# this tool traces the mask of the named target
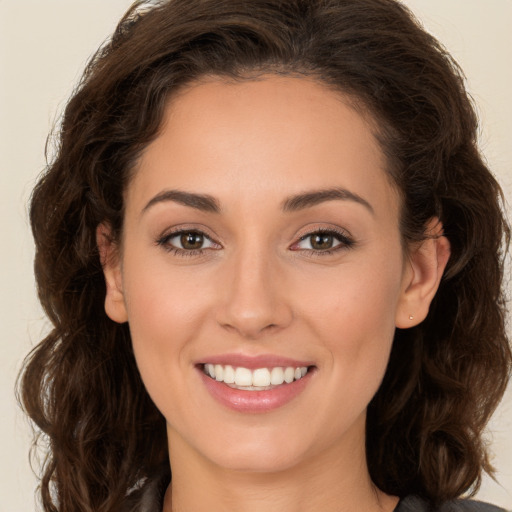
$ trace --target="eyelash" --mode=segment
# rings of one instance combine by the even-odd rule
[[[341,250],[345,250],[353,248],[355,245],[355,241],[347,232],[333,228],[328,229],[326,228],[320,228],[309,232],[300,237],[299,241],[292,245],[296,245],[301,242],[314,235],[327,235],[332,236],[340,243],[333,248],[324,250],[302,249],[304,251],[315,257],[321,257],[331,255]]]
[[[162,246],[166,251],[176,256],[183,257],[190,257],[195,256],[202,255],[206,249],[197,249],[189,250],[183,249],[170,245],[169,242],[171,239],[184,234],[195,234],[200,235],[206,240],[213,242],[212,238],[202,231],[197,229],[181,229],[169,233],[164,235],[157,240],[156,243],[158,246]]]
[[[339,251],[353,248],[356,242],[345,232],[341,230],[321,228],[309,232],[301,236],[298,241],[292,245],[296,245],[301,242],[314,235],[327,235],[332,236],[340,243],[333,248],[324,250],[304,249],[297,249],[308,253],[316,257],[327,256]],[[188,250],[169,245],[169,240],[178,236],[185,234],[195,234],[200,235],[211,242],[217,244],[207,234],[202,231],[195,229],[181,229],[164,235],[156,241],[156,245],[161,246],[168,252],[176,256],[183,257],[189,257],[202,255],[207,249],[198,249]]]

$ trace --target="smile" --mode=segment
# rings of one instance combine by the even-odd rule
[[[234,389],[239,389],[249,391],[258,391],[269,390],[284,384],[289,384],[302,378],[308,373],[308,367],[304,366],[300,367],[295,367],[289,366],[285,367],[259,368],[253,370],[243,367],[234,367],[231,365],[226,365],[206,363],[203,367],[203,372],[212,379],[225,384]]]
[[[309,362],[271,356],[264,356],[255,358],[232,355],[228,356],[216,356],[206,359],[209,362],[195,365],[207,392],[221,405],[239,413],[267,413],[285,406],[299,397],[311,384],[317,372],[317,367]]]

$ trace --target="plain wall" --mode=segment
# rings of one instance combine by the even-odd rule
[[[27,220],[27,203],[37,175],[44,166],[44,149],[46,136],[64,105],[88,58],[109,34],[131,2],[127,0],[0,0],[0,269],[1,277],[0,300],[0,323],[3,335],[0,341],[0,497],[0,512],[36,511],[34,496],[36,481],[29,467],[30,428],[27,421],[17,407],[13,392],[15,379],[23,358],[46,330],[47,326],[37,302],[32,270],[33,246]],[[482,122],[481,143],[488,162],[503,185],[509,203],[512,198],[512,144],[509,137],[512,132],[512,32],[512,0],[410,0],[405,2],[452,53],[466,72],[469,88],[477,104]],[[512,398],[510,390],[491,423],[489,435],[500,485],[486,477],[478,498],[512,509]]]

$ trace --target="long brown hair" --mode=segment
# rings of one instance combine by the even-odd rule
[[[163,472],[165,482],[170,478],[164,419],[147,395],[135,364],[128,325],[111,322],[104,311],[105,286],[95,238],[97,224],[108,221],[117,240],[123,228],[123,193],[139,154],[157,134],[169,95],[206,74],[244,80],[268,72],[312,77],[352,97],[374,120],[379,140],[388,160],[388,171],[401,195],[401,228],[404,244],[426,238],[425,227],[432,217],[440,217],[453,252],[426,321],[413,329],[397,330],[388,369],[380,389],[369,406],[367,428],[367,460],[372,480],[386,493],[403,496],[413,493],[437,503],[478,488],[482,470],[492,471],[481,433],[503,394],[510,374],[512,354],[505,332],[505,300],[502,289],[504,252],[508,246],[509,228],[501,210],[502,191],[480,156],[476,143],[477,121],[457,64],[401,3],[391,0],[173,0],[162,2],[137,2],[122,19],[110,41],[93,57],[67,106],[60,130],[56,155],[39,180],[32,196],[30,218],[36,245],[35,271],[40,300],[54,328],[28,356],[20,381],[20,399],[49,449],[42,471],[41,496],[45,512],[114,512],[129,500],[136,502]]]

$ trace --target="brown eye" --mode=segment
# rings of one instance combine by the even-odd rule
[[[325,233],[318,233],[310,236],[310,242],[312,249],[317,250],[322,250],[331,249],[334,243],[334,239],[333,235]]]
[[[201,233],[195,232],[183,232],[180,237],[180,242],[183,249],[190,250],[201,249],[204,242],[204,237]]]
[[[347,234],[332,230],[318,230],[320,231],[313,232],[300,238],[299,242],[292,246],[292,250],[305,250],[317,255],[328,255],[336,251],[343,249],[348,249],[354,245],[353,239]]]
[[[192,231],[185,230],[175,232],[169,235],[165,235],[157,241],[158,245],[163,246],[166,250],[171,251],[175,254],[186,255],[197,255],[202,254],[205,250],[216,249],[221,249],[220,245],[216,243],[206,234],[200,231]]]

